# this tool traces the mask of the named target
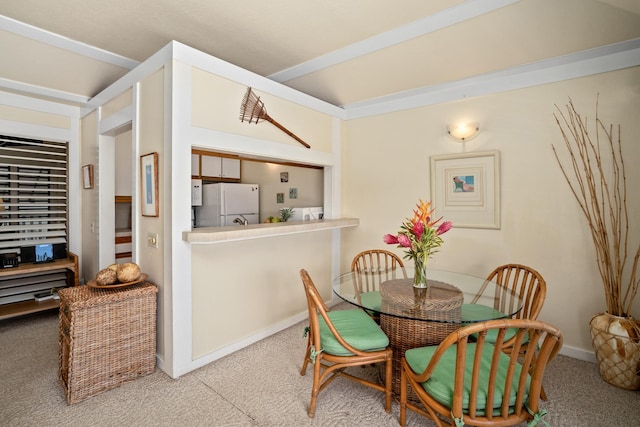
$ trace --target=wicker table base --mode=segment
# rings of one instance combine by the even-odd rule
[[[59,291],[60,301],[59,328],[59,377],[65,392],[68,403],[75,403],[154,371],[156,363],[156,301],[157,287],[152,282],[144,282],[131,287],[120,289],[94,289],[87,286],[70,287]]]
[[[381,285],[382,307],[382,312],[387,314],[380,314],[380,324],[382,329],[389,337],[390,345],[393,350],[393,382],[392,387],[394,394],[399,395],[400,389],[400,382],[401,362],[406,350],[413,348],[438,344],[448,335],[460,327],[461,311],[463,300],[463,293],[456,287],[442,282],[430,281],[428,289],[417,289],[412,286],[412,279],[399,279],[385,282]]]

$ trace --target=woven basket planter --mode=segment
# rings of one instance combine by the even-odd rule
[[[634,329],[634,319],[616,316],[604,312],[593,317],[590,322],[592,341],[601,377],[607,382],[618,387],[629,390],[640,390],[640,337],[637,332],[637,325]]]

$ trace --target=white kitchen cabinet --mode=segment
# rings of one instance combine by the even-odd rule
[[[200,175],[200,155],[198,154],[193,154],[192,152],[191,159],[191,163],[192,175],[195,176],[199,177]]]
[[[222,177],[222,164],[221,162],[222,158],[217,156],[201,155],[201,176],[206,177]]]
[[[233,158],[226,158],[221,158],[222,162],[222,177],[225,178],[240,179],[240,160]]]
[[[214,179],[218,178],[227,179],[240,179],[240,159],[200,154],[200,176],[204,179]],[[192,176],[199,176],[193,168],[194,161],[192,157]]]

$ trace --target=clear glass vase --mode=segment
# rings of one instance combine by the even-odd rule
[[[427,266],[428,256],[419,256],[414,259],[414,265],[415,271],[413,281],[413,286],[416,288],[428,288],[427,275]]]

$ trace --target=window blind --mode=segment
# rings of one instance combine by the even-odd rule
[[[0,135],[0,253],[19,252],[21,247],[47,243],[58,244],[62,243],[67,244],[68,226],[68,143],[26,139]]]

